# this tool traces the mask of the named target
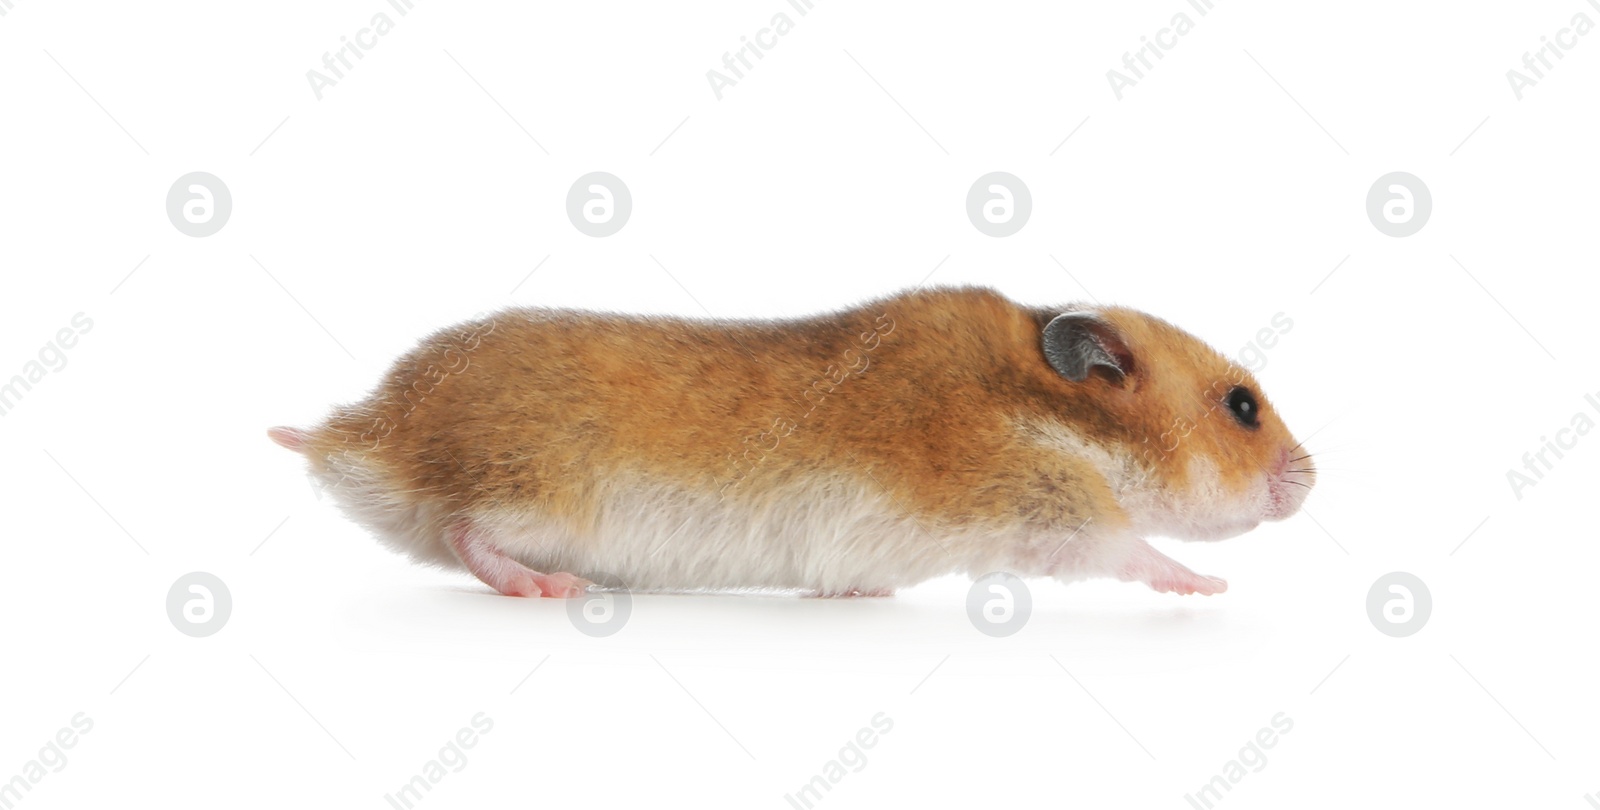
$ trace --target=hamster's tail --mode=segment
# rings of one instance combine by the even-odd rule
[[[281,426],[267,429],[268,436],[277,444],[287,449],[297,452],[305,452],[307,444],[310,438],[310,433],[300,429]]]

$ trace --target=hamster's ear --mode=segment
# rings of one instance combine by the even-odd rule
[[[1047,361],[1056,371],[1069,380],[1079,382],[1085,381],[1095,367],[1103,368],[1118,382],[1134,372],[1134,363],[1132,354],[1114,327],[1092,311],[1078,311],[1058,315],[1046,325],[1042,334],[1042,348]]]

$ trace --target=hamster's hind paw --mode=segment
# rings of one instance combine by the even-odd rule
[[[1185,595],[1199,594],[1208,596],[1222,593],[1227,590],[1227,582],[1220,578],[1198,574],[1158,551],[1142,540],[1134,540],[1135,547],[1116,575],[1120,580],[1141,582],[1158,592]]]
[[[501,570],[491,579],[479,577],[504,595],[521,597],[576,598],[584,595],[592,582],[570,573],[560,573],[544,574],[519,565],[520,570]]]
[[[449,543],[466,567],[483,582],[504,595],[525,597],[575,598],[582,596],[593,583],[570,573],[542,573],[529,568],[506,554],[493,544],[489,538],[468,520],[460,520],[449,531]]]
[[[534,574],[533,578],[540,589],[540,594],[528,594],[556,598],[574,598],[582,596],[593,583],[587,580],[570,573]]]

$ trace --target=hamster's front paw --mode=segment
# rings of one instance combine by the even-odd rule
[[[1157,592],[1185,595],[1214,595],[1227,591],[1227,581],[1220,578],[1197,574],[1191,571],[1185,570],[1182,575],[1174,577],[1160,577],[1146,581],[1147,585]]]
[[[1198,574],[1155,549],[1142,539],[1135,539],[1131,552],[1116,574],[1120,580],[1142,582],[1158,592],[1186,595],[1196,594],[1209,596],[1225,592],[1228,588],[1226,581],[1220,578]]]

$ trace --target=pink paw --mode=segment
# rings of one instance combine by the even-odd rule
[[[496,547],[484,534],[475,530],[470,519],[462,518],[453,525],[448,534],[450,544],[465,566],[483,582],[503,594],[511,596],[530,597],[574,598],[583,595],[593,583],[570,573],[545,574],[532,570]]]
[[[1225,592],[1228,586],[1226,581],[1220,578],[1194,574],[1187,576],[1174,577],[1166,576],[1155,578],[1148,583],[1151,588],[1158,592],[1186,595],[1213,595]]]
[[[583,595],[592,582],[568,573],[542,574],[530,571],[513,574],[499,589],[505,595],[523,597],[575,598]]]
[[[555,598],[574,598],[582,596],[593,583],[587,580],[570,573],[557,573],[537,576],[541,596]]]
[[[1226,592],[1227,582],[1219,578],[1198,574],[1160,552],[1141,539],[1135,539],[1130,543],[1128,556],[1117,575],[1121,580],[1143,582],[1157,592],[1185,595],[1198,594],[1207,596]]]

